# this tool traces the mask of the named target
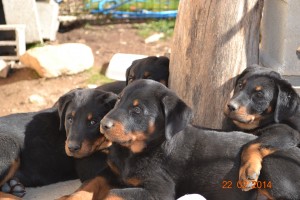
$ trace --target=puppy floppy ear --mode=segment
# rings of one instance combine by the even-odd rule
[[[129,83],[129,78],[130,72],[133,66],[135,65],[136,61],[136,60],[132,62],[131,66],[128,67],[126,71],[126,87]]]
[[[98,94],[96,94],[96,100],[100,101],[100,102],[105,104],[106,106],[107,104],[108,109],[112,109],[114,106],[117,100],[117,96],[116,94],[112,92],[108,92],[97,89],[96,88],[96,92],[98,92]]]
[[[274,113],[274,121],[278,123],[292,116],[296,111],[297,107],[299,103],[299,99],[298,95],[289,83],[284,80],[280,79],[282,80],[277,80],[277,82],[276,84],[278,88],[278,94],[276,106]]]
[[[164,108],[165,120],[165,135],[167,140],[171,139],[174,135],[184,129],[190,122],[193,116],[192,109],[188,106],[180,99],[175,94],[171,93],[170,93],[163,97],[162,102]]]
[[[237,84],[239,80],[243,78],[246,79],[252,76],[257,75],[264,75],[268,76],[272,78],[279,79],[281,79],[281,75],[278,73],[269,68],[260,66],[256,64],[254,64],[249,66],[237,77],[236,84]]]
[[[68,105],[74,98],[76,94],[74,93],[78,90],[81,90],[79,89],[76,89],[72,90],[60,97],[56,104],[58,109],[58,112],[60,120],[60,125],[59,130],[64,130],[64,126],[65,116],[66,110]]]

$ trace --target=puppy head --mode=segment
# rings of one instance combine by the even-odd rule
[[[291,112],[295,109],[295,95],[297,95],[290,85],[286,81],[282,79],[278,73],[270,70],[270,69],[257,66],[252,66],[245,69],[237,79],[235,86],[233,97],[228,102],[225,108],[224,112],[239,128],[249,130],[263,126],[273,122],[278,122],[287,116],[291,116]],[[293,98],[287,98],[292,94]]]
[[[153,56],[151,56],[146,58],[140,59],[133,61],[132,65],[127,69],[126,74],[126,85],[127,85],[136,80],[141,79],[149,79],[154,80],[168,86],[169,68],[169,58],[163,56],[159,57]]]
[[[117,97],[114,93],[105,92],[97,89],[77,89],[69,92],[61,97],[58,101],[58,108],[60,119],[61,120],[60,125],[61,129],[66,131],[66,137],[65,150],[67,155],[79,158],[85,157],[95,152],[107,148],[112,143],[106,139],[99,131],[99,126],[101,120],[104,116],[114,105],[116,101]]]
[[[162,143],[163,141],[171,139],[174,135],[184,129],[190,121],[192,117],[192,113],[190,108],[172,92],[162,84],[151,80],[138,80],[125,88],[115,106],[101,121],[100,130],[109,140],[129,148],[132,152],[137,153],[141,152],[148,147],[155,146]]]

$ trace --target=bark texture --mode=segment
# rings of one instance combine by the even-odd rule
[[[259,54],[259,29],[263,4],[263,0],[181,0],[179,6],[178,14],[174,32],[173,44],[171,53],[169,86],[173,90],[192,107],[194,114],[194,119],[193,124],[213,128],[222,128],[224,118],[223,109],[230,94],[233,88],[233,78],[249,65],[254,64],[258,64]]]

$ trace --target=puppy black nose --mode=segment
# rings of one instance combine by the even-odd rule
[[[68,147],[68,149],[71,150],[69,151],[74,153],[80,150],[81,146],[82,145],[73,142],[69,142]]]
[[[113,120],[107,118],[103,118],[105,119],[102,119],[100,123],[101,123],[101,127],[103,130],[107,130],[111,129],[114,125],[114,124]]]
[[[239,107],[238,103],[234,102],[235,101],[230,101],[227,105],[227,106],[230,111],[234,111],[238,109]]]

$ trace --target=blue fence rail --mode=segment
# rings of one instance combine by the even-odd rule
[[[96,14],[100,13],[103,14],[108,14],[115,18],[128,18],[132,19],[149,18],[159,18],[157,19],[166,18],[175,18],[177,15],[177,11],[179,0],[88,0],[85,2],[85,6],[91,13]]]

